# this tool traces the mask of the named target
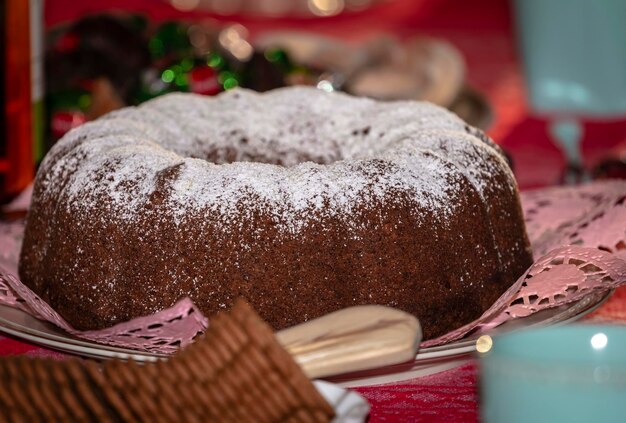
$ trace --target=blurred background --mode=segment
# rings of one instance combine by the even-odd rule
[[[239,86],[261,91],[289,85],[304,84],[387,101],[412,99],[430,101],[452,110],[471,124],[486,131],[507,152],[521,189],[626,176],[626,1],[620,0],[367,0],[98,0],[81,3],[69,0],[0,0],[0,202],[10,201],[31,183],[38,164],[51,146],[70,129],[120,107],[134,105],[169,92],[180,91],[211,95]]]

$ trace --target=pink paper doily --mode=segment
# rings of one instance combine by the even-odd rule
[[[2,271],[0,266],[0,304],[12,306],[20,309],[39,319],[50,322],[64,330],[72,335],[92,341],[119,347],[164,354],[174,353],[179,347],[183,347],[191,343],[196,336],[204,331],[208,326],[208,320],[187,297],[182,299],[172,307],[148,316],[136,318],[103,330],[87,331],[76,330],[45,302],[13,276]]]
[[[556,187],[525,192],[521,196],[527,231],[536,261],[479,319],[439,338],[423,342],[422,347],[436,346],[457,340],[473,331],[486,331],[514,318],[525,317],[540,311],[578,301],[590,292],[605,292],[626,283],[626,203],[626,181],[601,181],[585,185],[569,187]]]
[[[470,332],[488,330],[509,320],[530,315],[539,311],[577,301],[591,292],[600,292],[613,289],[626,282],[626,181],[609,181],[574,187],[558,187],[522,193],[522,202],[527,228],[535,256],[540,258],[479,319],[439,338],[421,343],[423,347],[445,344],[461,338]],[[150,316],[142,317],[99,331],[79,331],[74,329],[60,316],[15,277],[23,223],[0,223],[0,304],[17,307],[36,317],[52,323],[78,337],[105,344],[158,353],[171,353],[193,341],[194,337],[206,329],[208,321],[189,299],[183,299],[173,307]]]

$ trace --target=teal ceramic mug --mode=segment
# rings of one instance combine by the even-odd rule
[[[626,327],[582,325],[572,325],[517,332],[495,337],[491,349],[481,354],[480,371],[480,408],[482,420],[487,423],[502,422],[513,423],[520,422],[541,423],[545,422],[590,423],[626,421]]]

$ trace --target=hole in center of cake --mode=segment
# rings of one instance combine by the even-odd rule
[[[233,130],[227,134],[222,142],[213,144],[210,148],[206,149],[199,146],[199,150],[191,157],[204,159],[216,164],[224,164],[238,162],[255,162],[279,165],[290,167],[305,162],[313,162],[319,164],[329,164],[343,159],[338,142],[334,140],[326,140],[304,131],[299,132],[292,129],[277,130],[277,136],[273,138],[251,136],[237,130]]]

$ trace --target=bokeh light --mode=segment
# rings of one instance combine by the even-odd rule
[[[332,16],[341,13],[344,8],[344,0],[309,0],[308,3],[309,10],[314,14],[318,16]]]

